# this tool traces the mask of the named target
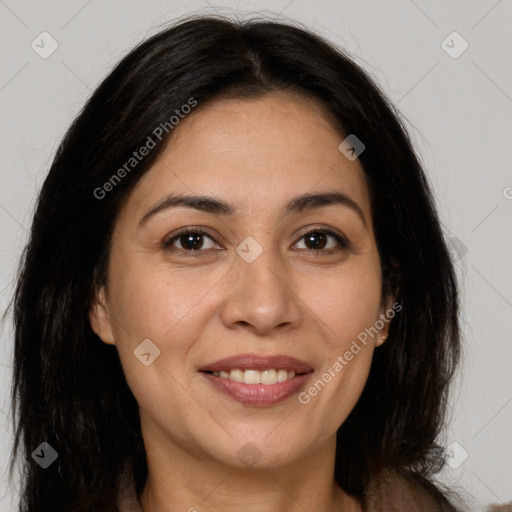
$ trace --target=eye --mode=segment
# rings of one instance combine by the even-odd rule
[[[302,235],[300,240],[304,240],[305,245],[304,249],[311,251],[329,253],[336,252],[349,247],[349,243],[344,236],[329,229],[318,227],[320,228],[315,228]],[[300,243],[298,241],[296,245]]]
[[[172,248],[187,252],[192,252],[211,249],[217,245],[211,236],[203,230],[195,228],[185,228],[173,237],[163,243],[163,248]],[[208,243],[205,239],[209,241]]]
[[[164,242],[161,247],[170,250],[177,250],[188,255],[199,256],[201,252],[214,248],[218,245],[213,238],[204,230],[199,228],[189,227],[181,230],[171,238]],[[315,227],[302,235],[298,242],[296,242],[295,246],[299,245],[303,239],[306,246],[298,249],[310,251],[319,255],[337,252],[350,247],[348,240],[342,235],[329,229],[321,227]]]

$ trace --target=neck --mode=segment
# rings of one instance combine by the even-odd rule
[[[345,493],[337,484],[334,478],[334,458],[336,441],[334,435],[319,450],[289,464],[267,468],[242,468],[225,465],[202,454],[191,453],[182,447],[154,437],[146,438],[146,452],[148,464],[148,478],[139,500],[144,511],[163,512],[187,511],[192,512],[234,512],[242,509],[246,512],[302,512],[309,509],[318,512],[362,512],[361,504],[359,500]]]

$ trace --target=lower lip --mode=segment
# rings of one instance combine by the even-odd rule
[[[229,379],[202,372],[206,379],[216,388],[242,404],[254,406],[266,406],[275,404],[285,400],[299,391],[312,372],[304,374],[298,375],[289,380],[270,385],[258,384],[247,384]]]

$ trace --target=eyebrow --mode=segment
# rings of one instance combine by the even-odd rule
[[[204,212],[216,215],[236,216],[237,212],[236,208],[231,204],[225,201],[210,196],[202,195],[176,195],[170,194],[159,201],[146,212],[139,223],[139,228],[151,218],[167,209],[183,206],[195,209]],[[335,205],[345,206],[355,212],[359,216],[366,228],[366,220],[362,210],[358,203],[344,193],[334,191],[323,193],[307,193],[294,198],[284,207],[284,217],[294,213],[299,213],[316,209],[324,206]]]

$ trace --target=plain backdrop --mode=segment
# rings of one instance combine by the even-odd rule
[[[512,136],[512,0],[435,1],[419,0],[298,0],[254,1],[72,0],[52,1],[0,0],[0,111],[1,115],[0,216],[1,233],[0,268],[0,308],[3,313],[12,295],[15,272],[22,249],[27,240],[35,199],[61,138],[89,95],[122,56],[138,43],[175,18],[194,12],[281,17],[297,20],[348,51],[357,63],[371,74],[402,113],[431,180],[443,225],[456,259],[463,308],[464,358],[452,399],[452,420],[442,442],[452,450],[451,466],[447,466],[440,478],[470,500],[468,510],[483,510],[488,504],[512,501],[512,340],[512,270],[511,261],[512,175],[510,168]],[[7,465],[12,439],[9,399],[13,345],[10,317],[2,329],[0,357],[0,454],[0,512],[13,511],[19,481],[8,487]],[[53,44],[46,31],[59,47],[45,59],[31,45],[45,37],[47,52]]]

